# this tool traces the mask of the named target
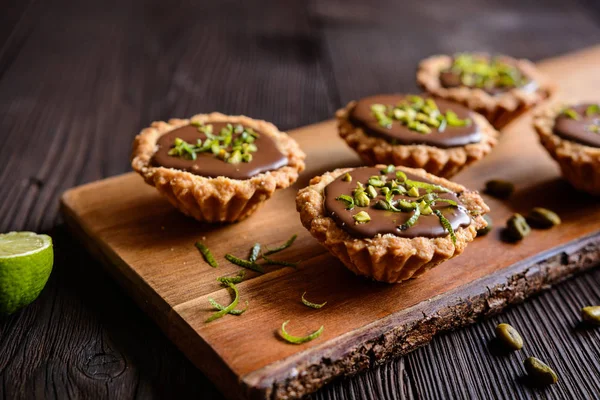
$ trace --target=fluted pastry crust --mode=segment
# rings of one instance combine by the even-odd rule
[[[420,144],[409,145],[399,144],[393,144],[380,137],[368,135],[363,128],[355,125],[351,122],[349,116],[356,103],[352,101],[344,108],[337,111],[336,115],[339,135],[344,139],[349,146],[357,152],[363,161],[369,165],[379,164],[407,166],[413,168],[421,168],[432,174],[443,177],[451,177],[467,166],[481,159],[491,152],[497,141],[499,134],[482,116],[474,113],[473,117],[474,121],[481,128],[481,142],[449,148],[441,148],[433,146]]]
[[[555,93],[556,88],[544,75],[539,72],[533,63],[525,59],[515,60],[515,66],[538,84],[536,91],[529,91],[517,87],[497,95],[492,95],[479,88],[459,87],[446,88],[442,86],[439,78],[440,72],[452,66],[452,57],[448,55],[436,55],[422,60],[419,64],[417,72],[417,83],[424,90],[434,96],[455,101],[460,103],[484,116],[496,129],[500,129],[519,116]]]
[[[300,172],[305,168],[305,155],[296,142],[285,133],[279,131],[272,123],[243,116],[230,116],[219,113],[198,114],[189,119],[172,119],[167,122],[161,121],[153,122],[150,127],[143,129],[136,137],[133,144],[132,159],[132,168],[141,175],[148,184],[153,186],[183,213],[203,222],[235,222],[248,217],[278,189],[286,188],[296,181]],[[258,174],[246,180],[240,180],[224,177],[210,178],[175,169],[152,166],[150,162],[155,152],[158,138],[172,130],[190,124],[190,122],[209,123],[225,122],[244,125],[272,138],[281,152],[288,158],[288,164],[276,170]]]
[[[296,204],[302,223],[311,234],[349,269],[356,274],[368,277],[378,281],[394,283],[417,277],[443,262],[460,254],[477,235],[477,230],[488,226],[483,216],[489,209],[477,192],[469,191],[460,185],[427,173],[421,169],[398,167],[396,169],[414,174],[458,193],[462,202],[472,216],[472,222],[468,227],[456,229],[456,245],[454,245],[449,235],[445,237],[433,238],[420,237],[408,238],[399,237],[392,234],[379,235],[373,238],[356,238],[337,225],[335,221],[324,212],[324,190],[327,185],[341,175],[352,170],[352,168],[338,169],[313,178],[309,186],[300,190],[296,199]],[[377,168],[385,168],[385,165],[378,165]]]
[[[556,160],[560,167],[563,176],[576,188],[596,196],[600,196],[600,148],[588,146],[572,141],[561,138],[553,133],[553,129],[556,117],[558,116],[564,107],[559,105],[553,105],[542,110],[534,116],[533,125],[540,138],[541,143],[552,157]]]

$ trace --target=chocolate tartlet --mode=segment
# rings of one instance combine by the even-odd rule
[[[417,73],[417,82],[421,88],[437,97],[456,101],[481,114],[496,128],[500,129],[526,111],[547,98],[554,92],[554,88],[529,60],[522,59],[518,60],[507,56],[492,56],[488,54],[462,53],[454,56],[443,55],[433,56],[422,61],[419,65]]]
[[[391,94],[374,96],[351,102],[347,106],[336,113],[339,134],[360,156],[368,165],[381,164],[400,165],[423,169],[438,176],[449,177],[488,154],[497,142],[498,132],[481,116],[457,103],[427,96]]]
[[[286,188],[295,182],[305,166],[305,155],[294,140],[270,123],[241,116],[229,116],[218,113],[196,115],[190,119],[172,119],[167,122],[155,122],[136,136],[133,147],[132,166],[150,185],[154,186],[181,212],[200,221],[211,222],[233,222],[241,220],[249,216],[278,189]]]
[[[462,186],[427,173],[421,169],[377,165],[352,169],[339,169],[311,179],[309,186],[299,191],[295,202],[303,224],[311,233],[318,240],[352,272],[380,281],[391,283],[399,282],[416,277],[445,261],[461,253],[469,242],[475,238],[478,230],[488,226],[483,216],[489,209],[477,192],[468,191]]]
[[[568,107],[554,106],[541,111],[534,119],[534,126],[540,138],[542,144],[548,152],[558,163],[565,178],[576,188],[600,197],[600,103],[586,103]]]

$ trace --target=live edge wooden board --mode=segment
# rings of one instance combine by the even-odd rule
[[[542,206],[558,211],[564,223],[558,228],[534,232],[519,245],[500,242],[500,228],[470,244],[462,255],[439,266],[418,279],[395,285],[380,284],[352,275],[302,228],[295,206],[296,193],[311,177],[339,167],[361,165],[358,158],[337,135],[333,120],[290,132],[307,154],[307,169],[294,187],[279,192],[249,219],[233,225],[211,226],[199,223],[178,213],[136,174],[130,173],[68,190],[61,199],[64,216],[72,230],[174,342],[230,398],[294,398],[310,393],[336,377],[352,374],[397,357],[429,342],[436,333],[466,325],[523,299],[575,273],[600,264],[600,200],[576,192],[560,178],[558,168],[541,147],[530,125],[530,114],[507,126],[496,149],[486,159],[458,175],[455,180],[469,188],[481,189],[487,179],[502,178],[516,183],[517,191],[508,202],[485,197],[497,227],[513,212],[527,212],[531,207]],[[250,271],[239,287],[242,307],[247,300],[250,308],[241,316],[228,315],[211,323],[203,322],[213,311],[206,300],[210,297],[228,305],[232,297],[214,279],[240,270],[223,258],[228,251],[244,258],[255,241],[272,247],[294,234],[298,234],[297,243],[280,255],[282,259],[303,261],[297,269],[271,266],[263,276]],[[600,46],[540,63],[539,67],[560,85],[560,100],[600,100]],[[301,345],[288,344],[276,336],[282,322],[289,319],[291,333],[302,336],[324,325],[324,332],[317,340]],[[220,265],[215,269],[205,264],[193,243],[201,239],[209,246]],[[304,306],[299,299],[305,290],[310,301],[328,303],[318,311]]]

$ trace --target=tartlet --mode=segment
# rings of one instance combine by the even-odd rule
[[[476,236],[478,230],[488,226],[483,216],[489,209],[477,192],[469,191],[460,185],[427,173],[421,169],[379,165],[372,167],[338,169],[312,179],[309,186],[299,191],[295,201],[302,223],[309,232],[352,272],[381,282],[395,283],[419,276],[442,262],[460,254]]]
[[[143,129],[136,137],[133,145],[132,168],[141,175],[148,184],[153,186],[183,213],[203,222],[236,222],[248,217],[278,189],[286,188],[296,181],[300,172],[304,170],[305,155],[294,140],[270,123],[241,116],[230,116],[218,113],[196,115],[189,119],[172,119],[167,122],[161,121],[152,123],[150,127]]]
[[[533,124],[540,138],[541,143],[552,157],[557,161],[564,177],[576,188],[600,197],[600,103],[585,103],[567,107],[555,105],[539,112],[535,117]]]
[[[456,101],[481,114],[496,128],[500,129],[523,113],[551,96],[555,89],[545,76],[538,71],[534,64],[525,59],[516,59],[506,56],[492,56],[488,54],[476,53],[462,53],[454,56],[444,55],[438,55],[430,57],[420,62],[417,72],[417,83],[421,88],[437,97]]]
[[[441,177],[451,177],[467,166],[481,159],[488,154],[497,143],[498,132],[481,116],[457,103],[426,96],[394,94],[373,96],[350,102],[347,106],[336,113],[339,135],[356,151],[363,161],[369,165],[382,164],[400,165],[415,168],[423,168],[428,172]]]

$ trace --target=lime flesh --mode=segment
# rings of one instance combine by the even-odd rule
[[[52,240],[49,236],[28,232],[11,232],[4,234],[0,234],[0,314],[10,314],[34,301],[43,289],[51,273],[54,259]]]

